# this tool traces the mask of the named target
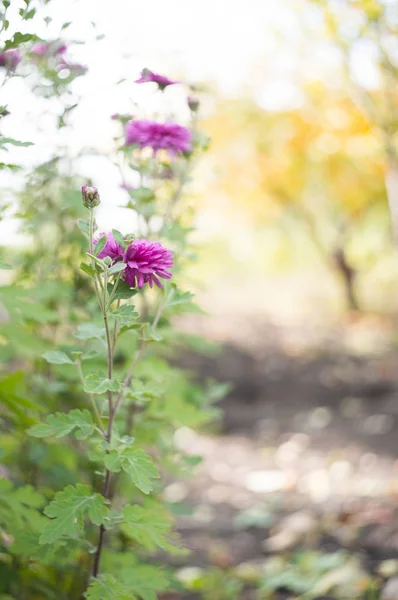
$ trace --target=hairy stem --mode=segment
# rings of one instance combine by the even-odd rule
[[[100,414],[93,394],[89,393],[88,396],[92,405],[94,412],[100,427],[100,429],[103,435],[105,435],[105,429],[103,421]],[[84,384],[85,382],[84,377],[81,365],[81,363],[78,359],[75,363],[78,371],[79,377],[84,388]]]
[[[106,335],[108,374],[108,378],[112,380],[113,370],[113,344],[111,338],[107,311],[110,307],[107,304],[107,274],[105,274],[105,279],[103,289],[103,298],[101,295],[98,281],[96,275],[94,277],[94,283],[98,301],[103,317]],[[102,524],[99,529],[99,534],[97,548],[94,558],[92,573],[93,577],[97,577],[100,569],[100,561],[104,543],[105,529]],[[113,395],[111,391],[108,391],[108,398],[109,416],[107,429],[104,436],[109,445],[111,442],[115,411],[113,405]],[[110,491],[110,479],[111,475],[109,470],[105,468],[105,476],[102,494],[104,498],[109,499]],[[89,235],[89,242],[90,254],[93,254],[93,243],[94,215],[93,210],[90,210]],[[92,258],[93,267],[95,268],[95,262]]]

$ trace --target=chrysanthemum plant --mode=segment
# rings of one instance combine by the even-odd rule
[[[179,541],[173,531],[173,521],[162,493],[162,478],[181,469],[190,470],[199,458],[185,454],[176,444],[174,433],[178,427],[201,424],[209,419],[208,403],[222,395],[226,388],[216,386],[203,393],[166,360],[182,336],[173,330],[171,317],[179,312],[195,309],[191,293],[177,285],[182,262],[188,257],[188,228],[180,221],[185,212],[181,195],[194,159],[208,142],[195,131],[198,101],[189,98],[193,127],[183,127],[173,122],[123,121],[124,135],[121,151],[139,186],[129,190],[128,205],[137,215],[135,231],[122,233],[116,230],[103,232],[96,227],[96,209],[100,202],[99,191],[91,185],[82,186],[82,198],[89,217],[78,223],[87,240],[86,257],[80,266],[88,281],[92,299],[86,305],[92,319],[77,326],[73,344],[64,330],[62,345],[45,353],[44,357],[64,383],[77,377],[84,392],[84,401],[71,400],[71,409],[51,414],[28,430],[32,439],[49,438],[49,443],[71,435],[77,453],[86,459],[74,473],[79,479],[52,495],[47,489],[46,494],[51,500],[42,514],[33,509],[43,501],[40,495],[33,498],[32,521],[13,546],[16,555],[57,570],[62,559],[63,598],[70,600],[84,596],[90,600],[131,599],[155,600],[157,592],[170,586],[170,576],[155,564],[156,552],[181,552]],[[163,79],[161,84],[144,72],[144,81],[155,81],[161,90],[174,82]]]

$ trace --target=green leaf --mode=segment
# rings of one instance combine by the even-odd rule
[[[152,328],[150,324],[149,323],[145,323],[142,328],[142,337],[143,341],[148,342],[158,342],[162,341],[162,337],[159,332]]]
[[[130,298],[138,292],[135,288],[130,288],[124,280],[120,280],[118,284],[116,292],[114,298],[114,300],[120,299],[124,300]],[[108,284],[108,290],[109,294],[112,294],[114,288],[113,287],[114,284]]]
[[[172,313],[191,312],[204,314],[204,312],[197,304],[193,302],[194,294],[190,292],[183,292],[177,288],[177,286],[173,283],[171,286],[171,290],[169,299],[167,302],[165,309],[167,312]]]
[[[126,505],[123,511],[123,521],[121,528],[124,534],[135,541],[149,551],[153,551],[157,548],[168,550],[174,546],[164,537],[172,534],[172,522],[169,516],[165,513],[158,509],[146,508],[136,505]]]
[[[121,327],[124,326],[128,326],[139,317],[139,313],[135,312],[135,307],[132,305],[122,305],[117,309],[113,312],[112,312],[110,316],[116,319]]]
[[[94,432],[94,426],[90,412],[86,409],[81,410],[75,409],[66,414],[58,412],[53,415],[48,415],[45,423],[33,426],[28,430],[28,434],[34,437],[43,438],[53,436],[60,438],[66,436],[77,428],[76,437],[83,440]]]
[[[99,327],[91,323],[83,323],[78,326],[77,334],[75,332],[75,337],[82,340],[97,339],[103,339],[105,335],[105,327]]]
[[[41,516],[38,510],[45,502],[45,498],[30,486],[16,487],[7,479],[0,479],[0,524],[11,532],[12,530],[26,528],[26,525],[36,526],[40,520]]]
[[[16,32],[11,39],[6,41],[5,44],[5,49],[13,48],[18,46],[26,42],[33,41],[31,40],[38,39],[36,35],[27,33],[23,34],[20,32]]]
[[[85,378],[84,391],[88,393],[97,394],[102,394],[108,391],[117,392],[121,389],[121,381],[117,379],[109,379],[97,374],[90,374]]]
[[[42,355],[42,356],[48,363],[53,364],[74,364],[74,361],[69,357],[68,357],[66,353],[59,351],[51,351]]]
[[[128,447],[122,449],[120,453],[120,462],[122,470],[129,474],[134,484],[145,494],[149,494],[153,489],[153,480],[159,478],[158,472],[150,456],[141,450]]]
[[[120,579],[129,591],[132,592],[142,600],[157,600],[158,596],[157,593],[169,589],[170,584],[165,572],[160,567],[149,565],[142,565],[138,566],[133,566],[122,570],[120,574]]]
[[[0,139],[0,146],[4,146],[8,144],[20,147],[26,147],[31,146],[34,144],[31,142],[22,142],[18,140],[12,139],[14,138],[9,138],[1,136]]]
[[[47,523],[39,540],[41,544],[51,544],[64,537],[72,538],[77,537],[83,532],[84,522],[84,517],[87,516],[92,523],[97,526],[103,523],[108,515],[109,511],[105,504],[105,499],[101,494],[95,493],[86,485],[78,484],[75,486],[68,486],[62,491],[56,494],[53,501],[47,506],[44,513],[53,520]]]
[[[102,252],[102,251],[105,247],[107,240],[106,234],[97,241],[95,245],[94,252],[95,256],[99,256],[97,255]]]
[[[37,422],[37,420],[29,416],[28,411],[38,411],[43,412],[43,408],[24,396],[25,389],[23,375],[21,372],[13,372],[0,379],[0,402],[2,405],[2,413],[7,412],[7,417],[12,416],[18,425],[28,426]],[[6,406],[7,411],[3,410]]]
[[[126,246],[125,245],[125,241],[123,236],[120,231],[116,230],[117,229],[112,229],[112,234],[116,242],[122,247]]]
[[[119,262],[115,264],[108,270],[108,274],[115,274],[119,273],[125,269],[126,268],[126,264],[122,262]]]
[[[87,255],[91,258],[92,258],[102,271],[103,271],[108,268],[107,267],[106,265],[105,265],[103,260],[98,258],[95,254],[91,254],[90,252],[86,252]]]
[[[88,263],[81,262],[80,265],[81,270],[87,274],[91,277],[93,277],[94,276],[96,271],[95,270],[92,266],[87,264]]]
[[[121,458],[119,452],[116,450],[111,450],[105,457],[104,462],[107,469],[112,472],[120,472],[122,467],[121,464]]]
[[[135,199],[139,202],[144,202],[144,203],[153,201],[156,198],[152,189],[148,187],[141,187],[136,189],[130,190],[130,196]]]
[[[96,578],[90,585],[85,595],[87,600],[134,600],[131,595],[111,574],[104,574]]]
[[[0,269],[5,270],[11,270],[13,267],[10,265],[0,260]]]

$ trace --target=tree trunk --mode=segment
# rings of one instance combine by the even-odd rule
[[[341,276],[343,283],[348,309],[352,311],[359,311],[360,307],[355,288],[356,278],[357,273],[347,262],[344,250],[342,249],[337,249],[334,254],[334,264]]]

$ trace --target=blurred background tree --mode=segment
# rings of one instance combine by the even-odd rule
[[[289,231],[301,225],[328,268],[335,270],[342,283],[348,308],[355,311],[362,307],[355,288],[357,276],[371,267],[380,255],[388,249],[386,198],[384,184],[383,148],[369,121],[352,99],[332,87],[319,83],[307,86],[305,103],[297,109],[282,111],[264,111],[252,100],[248,98],[222,104],[208,124],[215,143],[212,155],[217,176],[214,193],[228,196],[236,206],[250,214],[253,226],[273,221]]]

